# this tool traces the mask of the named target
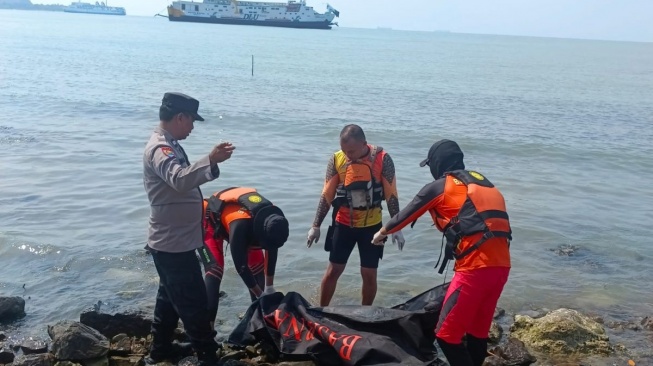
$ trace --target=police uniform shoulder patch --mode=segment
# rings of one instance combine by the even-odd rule
[[[169,157],[175,157],[174,151],[171,147],[165,146],[164,146],[160,148],[162,153],[166,156]]]

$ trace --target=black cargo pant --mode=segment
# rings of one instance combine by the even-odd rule
[[[160,280],[152,325],[153,342],[151,352],[165,352],[169,349],[180,317],[183,323],[184,329],[200,359],[216,353],[218,345],[214,338],[216,333],[210,326],[207,304],[208,303],[206,290],[199,262],[194,251],[175,253],[161,252],[148,248],[153,258]]]

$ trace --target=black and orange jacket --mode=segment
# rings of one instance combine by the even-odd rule
[[[451,228],[458,228],[459,235],[456,241],[453,255],[456,259],[455,271],[466,271],[486,267],[511,267],[509,241],[511,237],[511,230],[503,196],[495,186],[479,173],[471,171],[459,170],[447,173],[441,178],[423,187],[410,203],[385,225],[388,235],[396,232],[413,222],[428,211],[439,231],[444,232]]]
[[[252,223],[252,214],[242,204],[238,203],[238,199],[246,195],[254,194],[256,190],[252,188],[240,187],[215,193],[213,195],[227,202],[222,210],[219,218],[214,216],[209,207],[209,199],[204,199],[203,227],[205,232],[204,241],[209,245],[222,245],[221,241],[226,240],[230,243],[232,258],[237,271],[249,288],[256,286],[255,279],[248,266],[248,250],[259,250],[261,247],[254,237]],[[275,274],[278,251],[276,248],[271,250],[266,250],[264,258],[264,271],[267,276],[274,276]]]

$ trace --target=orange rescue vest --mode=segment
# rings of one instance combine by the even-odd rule
[[[340,183],[336,190],[336,196],[332,204],[334,207],[334,215],[340,207],[348,207],[350,215],[350,226],[353,226],[353,210],[368,211],[374,208],[379,208],[384,199],[383,190],[381,179],[383,159],[385,154],[382,147],[378,146],[368,145],[370,152],[368,156],[362,159],[355,161],[349,161],[341,150],[334,155],[334,159],[335,167],[339,175]]]
[[[223,214],[228,204],[237,204],[242,210],[242,214],[232,218],[254,218],[259,211],[263,208],[273,204],[257,192],[255,188],[237,187],[232,187],[216,193],[209,198],[204,200],[204,217],[214,228],[214,238],[228,238],[228,224],[230,223],[223,220]]]
[[[452,259],[461,260],[476,250],[488,240],[495,237],[506,238],[509,247],[512,237],[512,233],[503,195],[499,191],[487,178],[475,171],[458,170],[445,173],[446,180],[445,185],[445,201],[449,196],[452,200],[465,199],[455,216],[441,215],[434,211],[431,212],[435,224],[443,233],[443,239],[446,238],[445,257],[438,273],[442,273],[448,261]],[[454,197],[454,186],[465,185],[467,189],[466,197]]]

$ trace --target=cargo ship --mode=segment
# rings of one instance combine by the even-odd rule
[[[79,1],[71,3],[72,4],[63,8],[64,12],[73,13],[95,14],[108,15],[126,15],[126,10],[122,7],[112,7],[108,6],[105,2],[95,2],[95,4],[81,2]]]
[[[331,29],[332,25],[338,25],[332,21],[339,16],[339,12],[328,4],[325,13],[319,13],[312,6],[307,6],[305,0],[294,1],[290,0],[286,3],[228,0],[204,0],[203,2],[183,1],[175,1],[167,8],[169,20],[175,22],[190,22],[241,25],[265,26],[295,28],[322,29]]]

